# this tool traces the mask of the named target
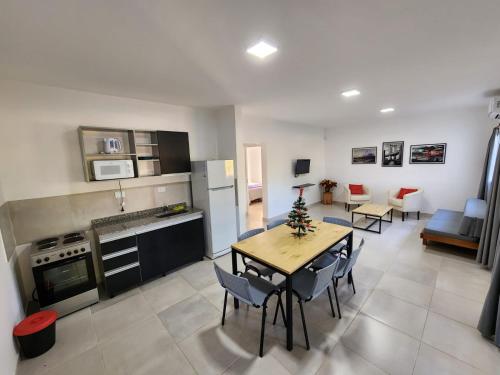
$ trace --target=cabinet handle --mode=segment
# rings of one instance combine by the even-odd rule
[[[102,261],[106,260],[121,256],[129,253],[136,252],[137,252],[138,248],[137,247],[133,247],[127,249],[115,252],[102,256]]]
[[[137,262],[130,264],[110,271],[109,271],[104,274],[105,277],[108,277],[125,271],[136,267],[139,267],[139,262]]]

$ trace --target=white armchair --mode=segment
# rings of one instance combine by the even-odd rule
[[[417,218],[419,221],[422,204],[423,189],[419,188],[413,188],[418,190],[412,193],[408,193],[404,195],[402,199],[397,199],[400,189],[393,189],[389,191],[388,200],[388,204],[393,207],[393,209],[401,212],[402,216],[402,222],[405,218],[405,213],[407,217],[409,212],[417,212]]]
[[[363,186],[363,194],[352,194],[349,188],[349,184],[345,184],[347,185],[344,185],[346,196],[345,205],[345,209],[349,212],[351,204],[352,205],[360,205],[371,202],[371,195],[369,187],[365,185],[361,185]]]

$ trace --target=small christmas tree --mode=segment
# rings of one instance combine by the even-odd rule
[[[301,188],[298,199],[293,203],[293,207],[291,212],[289,213],[287,225],[296,231],[292,234],[298,237],[304,236],[309,232],[313,232],[316,227],[311,225],[311,220],[307,212],[308,210],[305,205],[305,201],[303,197],[303,188]]]

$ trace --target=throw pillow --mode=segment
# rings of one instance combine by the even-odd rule
[[[363,185],[353,184],[349,184],[349,189],[353,195],[360,195],[364,194]]]
[[[404,195],[418,191],[418,189],[406,188],[401,188],[397,196],[397,199],[403,199]]]

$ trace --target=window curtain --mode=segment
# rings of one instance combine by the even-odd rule
[[[498,147],[500,142],[499,135],[499,129],[495,127],[489,141],[485,161],[478,194],[478,198],[485,200],[487,203],[487,211],[482,228],[479,246],[476,261],[491,269],[493,266],[495,256],[497,252],[497,245],[500,228],[500,209],[498,209],[500,204],[500,190],[499,192],[500,168]]]
[[[489,142],[488,149],[485,160],[485,164],[478,194],[478,198],[487,200],[487,211],[482,230],[480,242],[476,261],[489,268],[492,269],[492,277],[490,287],[486,298],[478,325],[478,329],[484,337],[490,338],[495,340],[495,344],[500,347],[500,270],[499,251],[500,243],[499,239],[500,223],[500,155],[498,151],[499,135],[498,128],[495,128]]]

